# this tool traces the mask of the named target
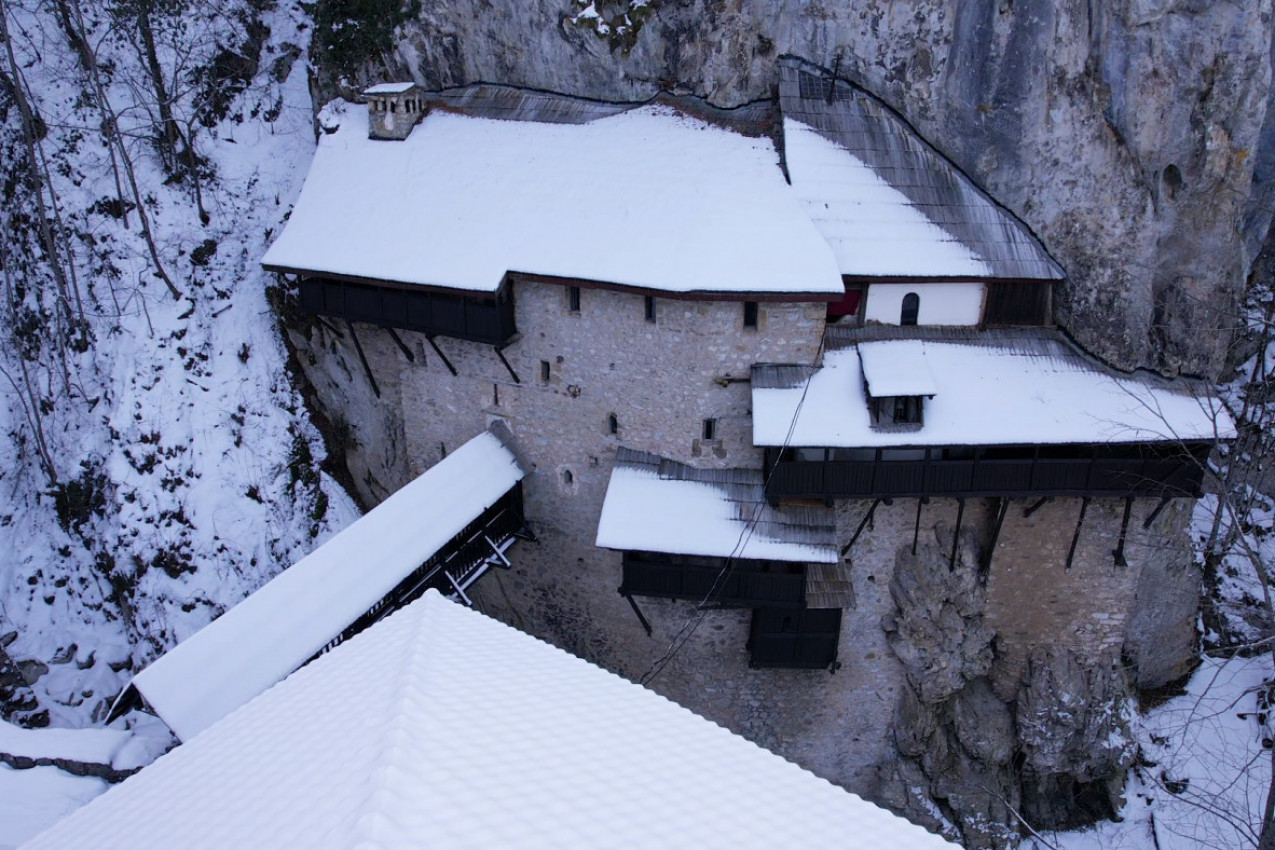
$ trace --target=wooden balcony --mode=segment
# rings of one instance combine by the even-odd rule
[[[855,449],[766,449],[767,499],[775,500],[789,498],[962,497],[1093,496],[1200,497],[1210,443],[1160,443],[1125,445],[1006,446]]]
[[[734,560],[727,571],[726,559],[630,551],[624,554],[621,594],[685,600],[723,607],[743,607],[768,606],[800,609],[805,603],[805,566],[797,563],[743,560]]]
[[[410,288],[383,286],[322,278],[305,278],[299,284],[302,307],[311,312],[323,316],[355,321],[496,345],[503,345],[516,333],[512,289],[506,284],[494,295],[466,294],[434,291],[420,287]]]

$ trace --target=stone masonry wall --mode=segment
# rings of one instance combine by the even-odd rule
[[[657,321],[646,322],[643,296],[602,289],[582,289],[579,313],[570,311],[566,287],[518,282],[514,293],[519,337],[504,350],[517,381],[490,346],[439,337],[436,342],[459,373],[453,376],[423,335],[399,334],[415,359],[409,360],[383,329],[355,326],[382,397],[376,398],[344,326],[339,337],[318,324],[306,340],[294,333],[300,361],[334,420],[348,423],[349,456],[373,503],[499,419],[506,421],[534,469],[524,482],[527,515],[539,542],[520,542],[512,551],[513,569],[493,571],[470,591],[481,610],[658,691],[829,779],[936,827],[934,803],[972,847],[1004,846],[1013,837],[1006,805],[1032,805],[1039,818],[1066,817],[1045,808],[1054,797],[1118,774],[1127,759],[1117,708],[1132,684],[1155,685],[1179,675],[1192,655],[1197,587],[1184,530],[1190,504],[1174,502],[1144,531],[1154,500],[1135,501],[1126,542],[1127,568],[1112,563],[1124,501],[1091,500],[1071,571],[1064,568],[1080,500],[1056,498],[1024,518],[1030,500],[1011,501],[988,574],[981,571],[999,500],[966,500],[954,570],[949,568],[959,502],[936,498],[919,505],[913,498],[882,502],[845,559],[854,605],[843,610],[837,671],[752,670],[746,649],[751,613],[746,610],[697,610],[692,602],[638,598],[654,632],[648,636],[619,590],[620,554],[592,546],[616,448],[622,444],[700,466],[759,467],[762,453],[751,444],[751,398],[747,375],[755,362],[816,362],[823,328],[822,304],[761,304],[759,329],[744,330],[742,304],[656,299]],[[839,543],[848,543],[873,502],[841,499],[836,506]],[[702,419],[718,420],[718,439],[702,440]],[[1026,785],[1014,759],[1024,759],[1035,784]],[[618,434],[609,434],[609,414],[618,418]]]

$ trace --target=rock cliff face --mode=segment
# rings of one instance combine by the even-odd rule
[[[1272,0],[920,0],[908,4],[801,0],[472,0],[429,3],[397,32],[394,52],[357,82],[405,75],[434,88],[487,80],[610,99],[643,99],[663,88],[694,93],[726,106],[772,95],[775,58],[789,51],[824,65],[887,99],[927,137],[1033,228],[1071,275],[1055,306],[1059,321],[1090,350],[1120,366],[1216,376],[1224,366],[1237,297],[1252,259],[1267,235],[1275,193],[1275,122],[1266,118],[1271,95]],[[319,92],[335,92],[336,80],[319,69]]]

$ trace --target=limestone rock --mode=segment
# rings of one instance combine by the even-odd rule
[[[903,667],[920,700],[925,703],[940,703],[962,688],[968,680],[985,675],[992,665],[991,632],[983,625],[982,614],[985,598],[976,571],[962,566],[953,571],[949,569],[947,553],[939,546],[928,543],[919,547],[917,555],[912,555],[910,544],[904,543],[898,553],[889,591],[898,609],[897,615],[883,623],[891,648]]]
[[[418,17],[401,28],[388,67],[367,68],[364,81],[410,77],[432,89],[486,80],[610,99],[643,99],[662,89],[699,94],[725,106],[772,95],[776,57],[792,52],[832,69],[889,100],[927,137],[1037,232],[1071,277],[1056,302],[1059,319],[1084,345],[1115,363],[1213,375],[1221,368],[1245,272],[1269,227],[1275,184],[1275,124],[1267,116],[1271,95],[1272,0],[1210,4],[1188,0],[1018,0],[1012,3],[920,0],[903,13],[888,4],[711,0],[650,4],[656,10],[619,43],[573,21],[578,6],[568,0],[422,3]],[[321,97],[337,92],[337,74],[319,67],[316,85]]]

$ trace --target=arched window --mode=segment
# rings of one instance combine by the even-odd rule
[[[905,295],[902,301],[902,306],[900,324],[904,326],[916,325],[918,321],[919,307],[919,294],[912,292]]]

